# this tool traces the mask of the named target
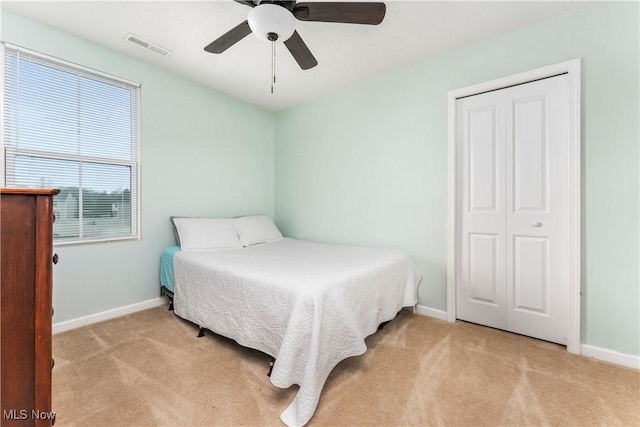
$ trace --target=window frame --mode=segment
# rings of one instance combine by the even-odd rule
[[[30,49],[8,43],[2,42],[0,46],[0,54],[2,58],[2,65],[0,69],[0,75],[2,98],[0,105],[0,130],[2,134],[1,144],[0,181],[2,186],[7,186],[7,177],[11,175],[11,166],[15,163],[14,159],[18,156],[30,156],[57,161],[72,161],[80,164],[85,163],[128,167],[130,171],[131,225],[131,234],[119,236],[108,236],[96,238],[79,238],[58,240],[54,236],[53,241],[54,246],[65,246],[137,240],[141,240],[141,163],[140,154],[141,138],[140,134],[141,122],[141,97],[142,85],[138,83]],[[57,68],[78,75],[83,75],[96,81],[112,84],[121,84],[131,91],[131,150],[132,156],[129,160],[87,155],[62,153],[51,151],[22,148],[8,145],[6,139],[6,93],[5,66],[7,59],[7,48],[37,57],[41,64],[51,63],[52,68]],[[81,236],[86,218],[80,214],[82,210],[82,187],[78,187],[79,193],[78,208],[79,212],[78,225],[78,231]]]

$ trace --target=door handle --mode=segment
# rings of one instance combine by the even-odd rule
[[[540,222],[534,222],[530,225],[532,225],[532,227],[537,228],[542,227],[543,224]]]

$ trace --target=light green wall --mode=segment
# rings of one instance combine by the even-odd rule
[[[55,323],[153,299],[159,296],[159,257],[163,248],[173,243],[169,215],[197,215],[230,216],[257,213],[273,216],[274,114],[121,55],[107,49],[7,12],[2,12],[1,40],[142,83],[141,126],[141,196],[142,240],[55,248],[61,259],[54,269],[54,291]]]
[[[419,305],[446,310],[447,120],[447,91],[578,57],[583,58],[582,173],[582,343],[636,355],[640,354],[639,202],[639,11],[637,2],[622,3],[605,3],[554,19],[546,23],[469,47],[405,70],[278,113],[276,117],[275,215],[278,224],[286,235],[315,240],[399,248],[409,252],[425,277],[419,290]]]

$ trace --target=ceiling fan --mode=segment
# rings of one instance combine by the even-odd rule
[[[282,41],[299,65],[304,70],[309,69],[319,64],[295,29],[295,20],[306,21],[376,25],[383,21],[386,10],[385,4],[380,2],[307,2],[268,0],[233,0],[239,3],[253,8],[249,13],[246,20],[212,42],[204,48],[206,52],[220,54],[252,32],[261,38],[272,42]]]

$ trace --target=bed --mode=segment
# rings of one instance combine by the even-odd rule
[[[400,251],[324,244],[282,237],[268,217],[253,216],[246,220],[229,220],[238,237],[239,245],[229,238],[230,247],[195,249],[184,242],[180,219],[174,219],[182,247],[169,247],[163,252],[161,262],[161,283],[173,296],[173,307],[177,315],[213,332],[235,340],[241,345],[259,350],[275,358],[270,378],[274,385],[285,388],[297,383],[300,388],[290,405],[281,413],[281,421],[290,426],[305,425],[313,415],[326,379],[334,367],[345,358],[362,354],[366,351],[365,338],[376,331],[379,325],[394,318],[402,308],[415,306],[420,274],[408,255]],[[255,223],[258,219],[271,231],[256,239]],[[254,221],[253,227],[242,227]],[[201,239],[203,233],[193,233]]]

